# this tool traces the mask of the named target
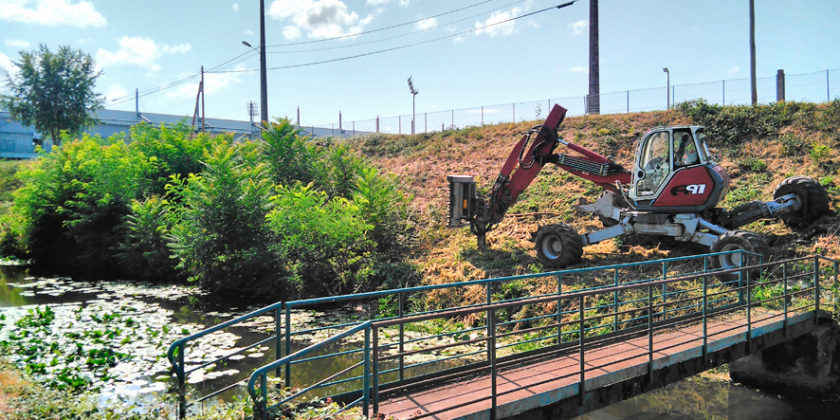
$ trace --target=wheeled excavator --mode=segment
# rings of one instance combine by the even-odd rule
[[[582,258],[583,247],[623,235],[655,235],[672,237],[678,241],[691,242],[707,247],[713,252],[741,249],[768,257],[769,247],[762,235],[737,229],[759,219],[778,218],[794,229],[804,228],[829,211],[827,192],[815,179],[804,176],[793,176],[782,181],[775,190],[771,201],[754,201],[729,210],[717,207],[730,188],[730,178],[709,150],[704,127],[693,125],[656,127],[643,134],[638,142],[632,172],[603,155],[559,138],[557,130],[568,111],[556,103],[543,124],[531,128],[516,144],[502,167],[488,198],[479,196],[473,176],[449,175],[450,201],[448,226],[453,227],[468,225],[477,238],[480,250],[486,246],[485,234],[502,220],[510,207],[535,178],[543,167],[550,163],[576,176],[595,183],[605,190],[595,203],[578,206],[579,210],[597,216],[604,223],[602,229],[579,234],[572,226],[562,223],[541,226],[532,237],[539,260],[548,268],[562,268],[577,262]],[[741,267],[741,253],[728,253],[714,258],[712,262],[721,269]],[[564,153],[554,152],[561,145],[565,147]]]

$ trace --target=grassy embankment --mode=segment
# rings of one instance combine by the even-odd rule
[[[448,208],[447,174],[474,175],[482,193],[491,186],[510,150],[523,133],[541,121],[529,121],[410,136],[373,135],[353,142],[355,148],[365,155],[376,165],[397,175],[406,190],[415,197],[412,204],[420,223],[420,235],[414,259],[426,283],[442,283],[542,271],[529,238],[540,225],[561,222],[569,223],[581,232],[602,227],[600,222],[591,216],[574,214],[580,200],[592,202],[602,193],[600,188],[550,165],[546,166],[500,224],[487,235],[489,251],[478,252],[475,240],[466,228],[454,230],[445,227]],[[840,101],[827,104],[724,108],[714,121],[718,136],[710,139],[710,146],[732,178],[731,189],[720,205],[728,209],[752,200],[769,200],[779,182],[792,175],[807,175],[818,179],[826,188],[832,201],[831,209],[836,212],[840,186]],[[638,135],[656,126],[707,122],[709,117],[692,118],[690,111],[672,111],[567,118],[560,126],[561,137],[607,156],[631,170]],[[816,252],[831,257],[840,257],[839,218],[827,215],[806,232],[793,232],[779,221],[759,221],[740,228],[762,234],[769,241],[775,259]],[[583,261],[573,267],[593,266],[703,253],[709,251],[703,247],[656,237],[622,237],[584,248]],[[549,285],[528,285],[537,289]]]

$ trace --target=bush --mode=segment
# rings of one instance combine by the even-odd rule
[[[257,293],[269,292],[273,295],[283,290],[277,290],[274,283],[280,278],[280,268],[268,245],[274,241],[265,221],[272,185],[268,179],[266,166],[245,164],[249,153],[255,153],[254,148],[246,143],[238,146],[220,142],[205,156],[205,168],[201,174],[193,174],[179,183],[177,176],[170,191],[177,203],[173,211],[179,211],[180,221],[172,227],[172,247],[180,262],[179,266],[191,275],[191,279],[210,291],[235,290]]]
[[[210,291],[235,290],[269,298],[341,293],[370,289],[392,280],[385,267],[399,267],[401,283],[409,266],[400,265],[410,237],[406,198],[398,191],[396,181],[383,176],[344,145],[317,145],[301,135],[300,131],[285,120],[266,128],[260,141],[234,143],[230,136],[195,136],[184,126],[157,129],[143,124],[132,129],[127,144],[124,137],[67,139],[62,146],[42,156],[21,174],[22,185],[0,231],[0,244],[7,253],[23,248],[38,268],[59,273],[126,277],[146,280],[191,279]]]
[[[812,118],[807,117],[814,114],[816,107],[812,104],[792,102],[785,102],[754,106],[741,105],[737,106],[724,106],[708,103],[701,99],[681,103],[676,106],[679,111],[691,119],[694,124],[705,125],[712,146],[730,146],[737,145],[748,139],[766,137],[777,137],[781,128],[795,121],[806,121]]]

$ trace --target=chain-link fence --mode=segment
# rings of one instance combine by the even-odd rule
[[[692,84],[675,85],[664,87],[621,91],[600,94],[600,114],[614,114],[663,110],[670,104],[702,99],[710,103],[728,105],[742,105],[751,103],[750,79],[744,78]],[[570,97],[552,97],[541,100],[518,102],[430,112],[418,112],[416,116],[415,133],[431,132],[500,123],[543,120],[553,104],[557,103],[568,109],[567,116],[577,116],[586,114],[586,96]],[[789,101],[826,102],[838,97],[840,82],[840,68],[816,72],[783,76],[780,83],[777,76],[757,79],[758,103],[776,102],[780,87],[784,93],[782,98]],[[347,121],[313,128],[313,132],[323,130],[334,135],[348,135],[378,132],[396,134],[411,134],[412,114],[405,114],[363,120]]]

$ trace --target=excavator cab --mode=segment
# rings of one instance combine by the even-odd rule
[[[676,126],[672,127],[658,127],[647,132],[639,143],[628,196],[636,209],[644,211],[665,212],[699,212],[712,208],[724,197],[729,185],[729,178],[725,171],[712,159],[705,142],[704,128],[700,126]]]

